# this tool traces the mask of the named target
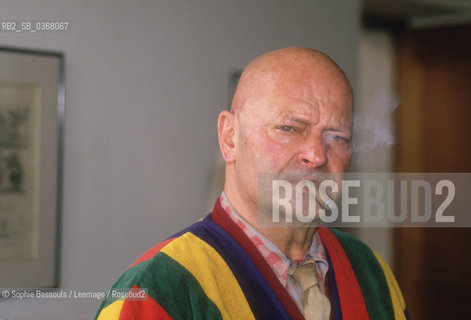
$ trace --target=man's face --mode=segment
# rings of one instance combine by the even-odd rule
[[[250,97],[244,108],[238,115],[238,137],[236,147],[236,158],[235,167],[239,190],[243,191],[245,200],[257,201],[257,187],[260,174],[272,174],[279,179],[293,180],[314,179],[316,174],[321,173],[343,172],[348,169],[351,155],[351,141],[353,100],[350,87],[338,73],[318,72],[314,75],[304,72],[287,72],[281,77],[272,77],[257,90],[259,94]]]

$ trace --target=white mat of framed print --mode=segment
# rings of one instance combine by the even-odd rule
[[[62,54],[50,52],[0,47],[0,288],[41,288],[58,286],[58,259],[61,195],[62,144],[64,103],[63,69],[64,59]]]

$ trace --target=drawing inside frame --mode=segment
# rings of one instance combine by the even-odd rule
[[[49,288],[58,286],[59,276],[60,221],[62,178],[62,144],[64,109],[64,89],[63,80],[64,58],[62,53],[37,50],[0,47],[0,288]]]
[[[37,219],[39,204],[39,199],[36,195],[39,189],[39,157],[35,156],[39,151],[40,123],[41,107],[40,86],[33,84],[27,84],[0,82],[0,216],[0,261],[31,260],[37,256],[38,248],[38,228]]]

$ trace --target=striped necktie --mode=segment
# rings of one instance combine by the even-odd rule
[[[320,291],[319,285],[317,279],[317,274],[315,262],[314,260],[309,260],[301,265],[295,266],[291,265],[289,269],[288,274],[294,278],[301,288],[303,293],[303,298],[304,316],[306,320],[329,320],[330,312],[331,308],[329,299]]]

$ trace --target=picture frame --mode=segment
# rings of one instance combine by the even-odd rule
[[[61,226],[63,141],[65,100],[64,75],[64,54],[57,52],[4,47],[0,46],[0,288],[57,288],[59,281],[60,230]]]

